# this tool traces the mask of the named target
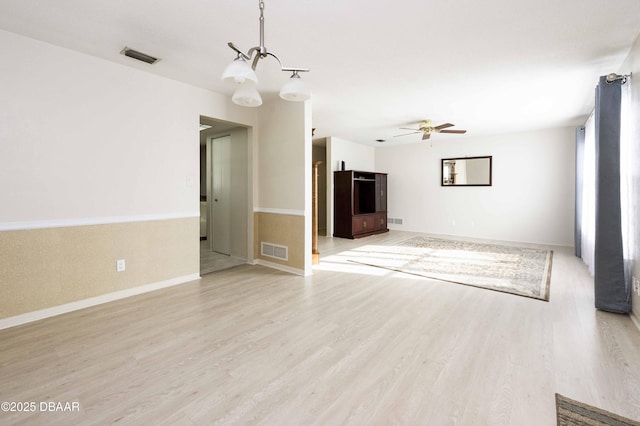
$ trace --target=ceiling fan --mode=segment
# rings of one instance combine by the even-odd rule
[[[466,130],[444,130],[455,125],[450,123],[445,123],[437,126],[433,126],[432,121],[428,119],[421,122],[418,129],[404,128],[400,129],[407,130],[411,130],[414,132],[393,136],[395,137],[399,137],[419,133],[423,134],[422,140],[430,139],[431,133],[441,133],[462,134],[466,133]]]

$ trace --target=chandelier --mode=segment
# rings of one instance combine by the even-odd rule
[[[260,45],[249,49],[246,54],[231,42],[227,45],[238,54],[234,61],[226,67],[222,75],[222,80],[232,83],[237,87],[231,99],[235,104],[248,107],[256,107],[262,105],[262,99],[257,89],[258,80],[255,70],[259,60],[270,56],[276,59],[280,65],[282,71],[292,73],[291,77],[282,87],[279,93],[281,98],[290,101],[304,101],[311,98],[311,92],[300,77],[299,72],[308,72],[310,69],[285,67],[280,59],[273,53],[268,51],[264,44],[264,0],[259,0],[260,16],[259,20],[260,28]],[[247,61],[251,62],[250,66]]]

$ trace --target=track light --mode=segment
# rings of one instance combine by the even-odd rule
[[[235,84],[237,88],[232,97],[232,101],[240,106],[256,107],[262,105],[262,100],[257,90],[258,79],[255,70],[260,59],[270,56],[276,59],[280,65],[282,71],[293,73],[288,82],[284,84],[280,92],[280,98],[290,101],[304,101],[311,98],[311,92],[299,75],[300,72],[308,72],[310,69],[284,67],[280,59],[274,54],[268,51],[264,44],[264,0],[259,0],[260,18],[260,45],[249,50],[246,54],[229,41],[228,46],[238,54],[234,61],[226,67],[222,75],[222,80]],[[247,62],[251,60],[251,65]]]

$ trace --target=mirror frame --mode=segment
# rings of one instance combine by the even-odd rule
[[[473,157],[467,157],[445,158],[441,159],[441,186],[446,187],[454,187],[477,186],[492,186],[492,156],[477,156]],[[489,159],[489,183],[467,184],[445,184],[444,179],[444,167],[446,161],[457,160],[470,160],[473,159]]]

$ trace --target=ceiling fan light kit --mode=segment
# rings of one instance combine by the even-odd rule
[[[311,98],[311,92],[299,75],[300,72],[309,72],[308,68],[299,68],[285,67],[276,55],[268,51],[264,44],[264,0],[259,0],[260,18],[260,46],[252,47],[246,54],[231,42],[227,45],[238,54],[234,61],[225,68],[222,75],[222,80],[238,86],[232,97],[232,101],[240,106],[255,107],[262,105],[262,100],[257,89],[258,80],[255,70],[259,60],[270,56],[276,59],[280,65],[282,71],[292,73],[291,77],[283,86],[279,94],[281,98],[290,101],[305,101]],[[250,65],[247,61],[252,61]]]

